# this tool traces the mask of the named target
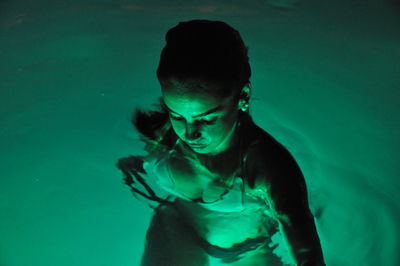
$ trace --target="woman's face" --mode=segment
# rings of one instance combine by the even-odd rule
[[[201,154],[206,154],[215,155],[229,148],[235,132],[239,112],[237,104],[232,97],[222,98],[209,93],[199,92],[195,92],[187,90],[177,90],[173,89],[163,90],[163,99],[166,107],[169,113],[171,124],[173,129],[179,138],[184,142],[195,152]]]

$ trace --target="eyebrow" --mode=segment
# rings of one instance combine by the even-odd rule
[[[209,114],[222,110],[224,107],[221,105],[218,106],[213,108],[203,113],[193,116],[193,118],[195,118],[208,115]],[[168,106],[164,105],[168,110],[169,111],[176,114],[180,115],[180,114],[170,109]]]

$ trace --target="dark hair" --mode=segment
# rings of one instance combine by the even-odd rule
[[[229,96],[233,93],[240,92],[243,87],[250,84],[251,70],[248,55],[248,48],[244,43],[238,31],[222,21],[195,20],[185,22],[181,22],[176,26],[170,29],[166,35],[166,44],[161,53],[157,74],[158,79],[162,87],[167,87],[173,84],[173,82],[180,82],[190,86],[199,85],[205,90],[214,90],[212,92],[220,96]],[[204,87],[198,82],[207,84]]]
[[[243,87],[250,85],[251,70],[248,55],[248,48],[244,43],[238,31],[222,21],[196,20],[181,22],[166,33],[166,44],[162,51],[157,71],[157,77],[163,89],[169,89],[177,83],[184,84],[186,88],[198,88],[218,96],[225,97],[233,95],[238,97]],[[169,122],[168,115],[161,100],[159,111],[148,111],[136,110],[132,119],[133,124],[141,135],[142,139],[148,144],[147,148],[150,153],[167,149],[174,143],[172,130]]]

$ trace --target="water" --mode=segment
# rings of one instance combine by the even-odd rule
[[[64,3],[53,1],[3,1],[0,5],[0,99],[1,103],[0,178],[0,266],[39,265],[138,265],[144,244],[144,236],[152,211],[131,196],[114,164],[119,157],[141,153],[142,146],[129,123],[129,116],[135,106],[150,108],[160,94],[155,72],[166,30],[182,21],[199,17],[226,21],[240,31],[250,49],[250,57],[253,71],[252,84],[254,90],[251,111],[257,123],[283,143],[293,154],[304,172],[309,189],[311,208],[315,215],[327,265],[399,265],[399,183],[398,179],[399,81],[400,58],[398,6],[394,1],[332,1],[328,3],[312,1],[238,1],[198,2],[176,1],[166,4],[155,1],[71,1]]]

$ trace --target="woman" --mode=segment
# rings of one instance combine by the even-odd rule
[[[299,265],[324,265],[322,252],[313,217],[309,209],[304,178],[294,159],[287,150],[272,137],[253,122],[249,114],[249,102],[251,91],[250,81],[251,71],[246,47],[237,31],[225,23],[219,21],[194,20],[180,23],[168,31],[157,71],[157,76],[162,88],[160,111],[144,112],[137,109],[133,122],[146,145],[148,156],[136,156],[120,159],[118,166],[125,174],[125,181],[136,195],[140,195],[156,203],[154,215],[146,236],[146,244],[141,265],[199,266],[214,263],[225,265],[284,265],[288,263]],[[288,261],[282,250],[279,234],[283,234],[292,262]],[[164,191],[166,195],[160,196],[155,190]]]

